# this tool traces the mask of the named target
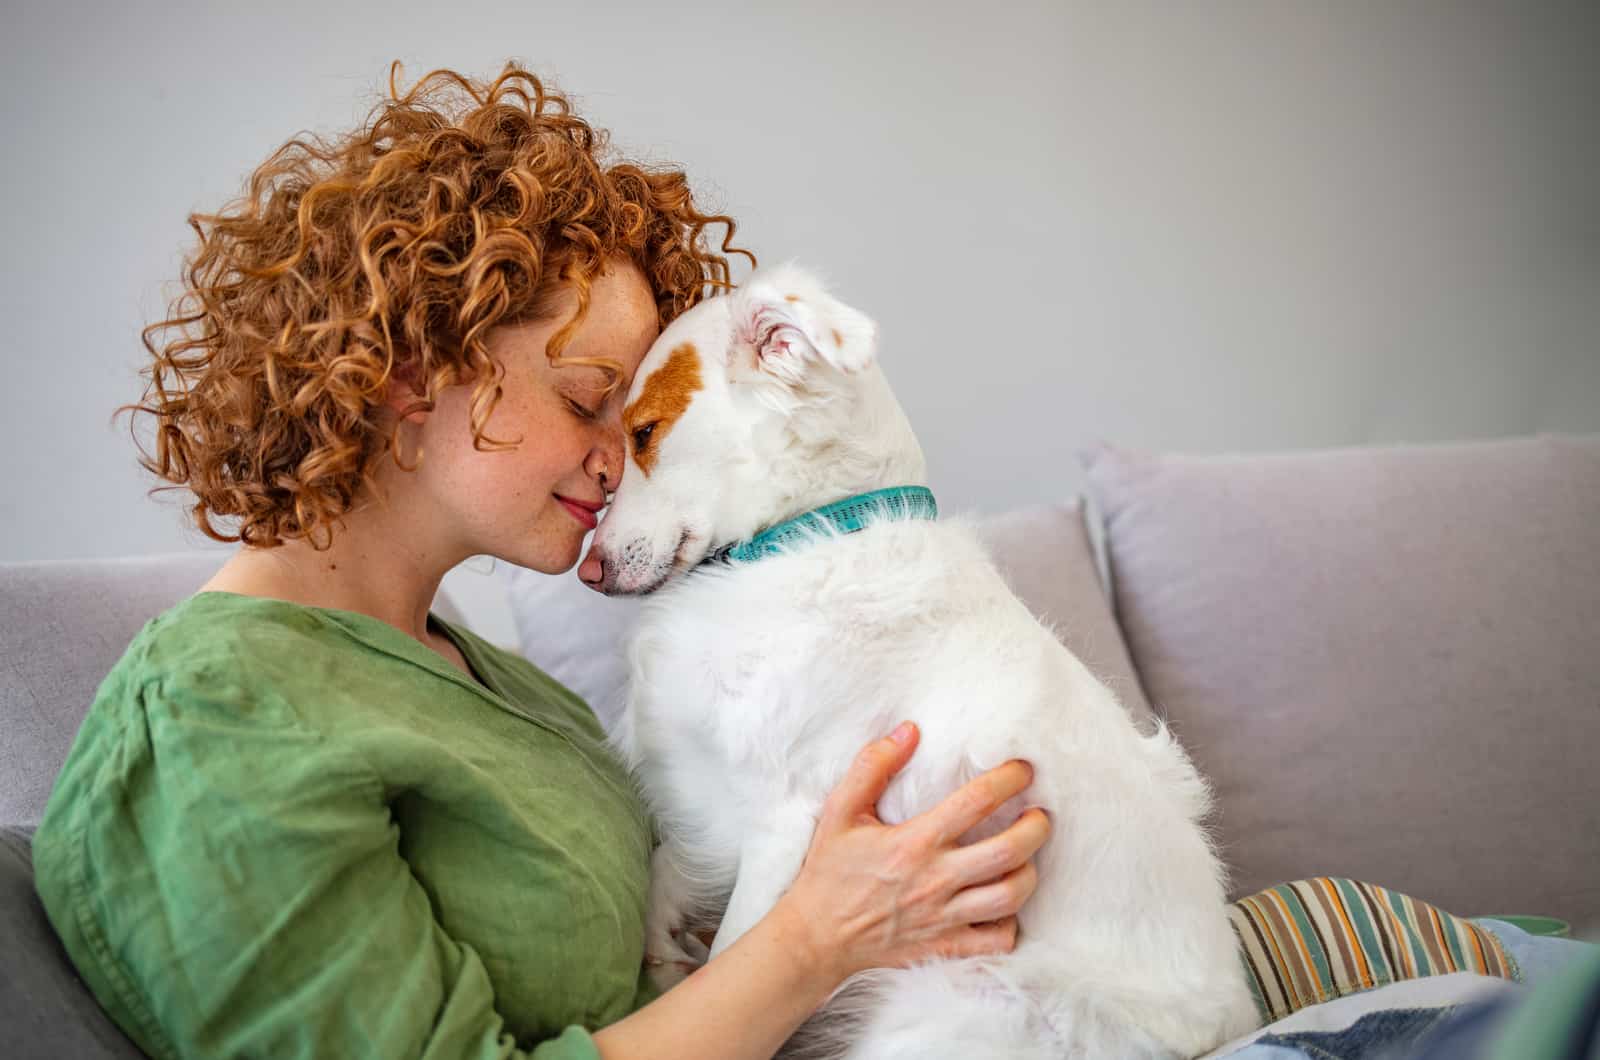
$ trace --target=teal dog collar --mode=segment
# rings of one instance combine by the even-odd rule
[[[930,520],[937,519],[937,506],[931,490],[918,486],[881,489],[850,497],[804,513],[762,531],[749,539],[726,546],[709,557],[706,562],[722,560],[748,562],[785,552],[794,545],[830,531],[842,534],[853,533],[875,522],[919,519]]]

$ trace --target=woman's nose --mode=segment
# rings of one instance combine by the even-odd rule
[[[585,470],[599,482],[603,491],[608,494],[616,490],[622,477],[625,461],[622,445],[619,438],[614,444],[608,440],[607,444],[594,448],[589,454]]]

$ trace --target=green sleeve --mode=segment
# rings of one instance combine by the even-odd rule
[[[525,1054],[505,1031],[479,954],[446,934],[399,849],[399,835],[380,776],[347,743],[324,736],[304,723],[293,707],[265,693],[247,701],[212,702],[189,686],[151,682],[100,698],[75,743],[35,839],[36,880],[48,913],[80,972],[106,1008],[146,1051],[156,1057],[353,1056],[598,1060],[589,1033],[576,1026]]]

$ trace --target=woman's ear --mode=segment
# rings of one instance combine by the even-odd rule
[[[418,363],[414,360],[398,361],[390,373],[386,385],[383,406],[399,419],[409,422],[420,423],[432,409],[433,405],[423,397]]]
[[[734,295],[735,340],[754,349],[757,367],[782,381],[795,384],[823,363],[845,373],[859,372],[873,362],[876,350],[876,325],[868,316],[830,296],[819,277],[791,263],[755,273]]]

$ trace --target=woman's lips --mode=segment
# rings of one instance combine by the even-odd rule
[[[572,514],[575,519],[587,529],[592,530],[597,526],[598,520],[595,513],[573,501],[556,494],[557,501]]]

